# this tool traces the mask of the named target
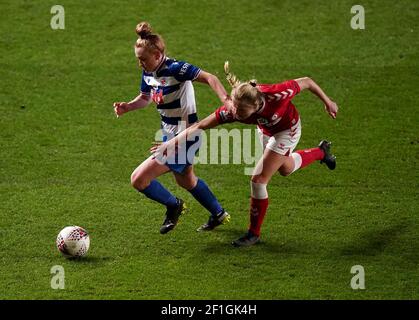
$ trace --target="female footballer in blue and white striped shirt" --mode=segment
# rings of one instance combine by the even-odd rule
[[[169,140],[187,127],[198,121],[194,92],[192,81],[197,81],[209,85],[219,98],[223,104],[231,104],[231,99],[217,77],[195,66],[182,61],[177,61],[166,56],[164,41],[160,35],[152,32],[151,26],[145,21],[137,25],[136,30],[139,37],[135,45],[135,54],[143,71],[140,94],[130,102],[114,102],[114,111],[118,117],[127,112],[145,107],[154,101],[160,114],[164,141]],[[166,216],[160,231],[163,235],[175,227],[185,207],[183,200],[177,198],[166,189],[156,178],[170,171],[174,174],[177,183],[191,193],[211,214],[208,222],[201,226],[197,231],[209,231],[221,224],[229,221],[230,217],[220,204],[205,182],[194,175],[192,161],[188,159],[169,161],[163,164],[152,156],[141,163],[134,171],[131,176],[131,182],[134,188],[141,192],[149,198],[167,206]],[[199,140],[194,145],[193,141],[187,144],[187,148],[199,148]]]

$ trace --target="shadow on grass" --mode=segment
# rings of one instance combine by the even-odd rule
[[[220,229],[211,232],[217,237],[217,241],[213,241],[207,244],[202,250],[209,254],[230,254],[234,252],[242,253],[259,251],[267,253],[279,255],[302,254],[307,254],[315,251],[310,247],[304,247],[302,243],[293,241],[283,241],[279,242],[269,238],[269,236],[262,237],[260,242],[250,247],[241,247],[237,248],[232,245],[232,241],[244,235],[247,230],[239,229],[226,229],[224,230]]]
[[[350,242],[343,245],[334,246],[333,248],[323,246],[292,239],[280,241],[269,238],[269,236],[262,237],[261,242],[251,247],[236,248],[230,243],[234,240],[244,235],[244,231],[239,229],[216,230],[217,241],[212,241],[205,246],[202,250],[209,254],[219,255],[224,254],[231,254],[234,252],[239,252],[252,254],[256,251],[264,252],[273,255],[279,256],[325,254],[331,250],[335,252],[337,251],[337,255],[346,256],[358,255],[363,256],[371,256],[378,255],[385,251],[387,248],[395,245],[400,254],[405,256],[409,261],[414,262],[419,260],[418,249],[416,244],[410,243],[410,247],[408,251],[402,249],[406,246],[406,241],[401,242],[399,238],[408,231],[409,224],[401,223],[389,227],[380,229],[372,229],[351,238]]]
[[[84,256],[86,257],[76,258],[68,258],[67,261],[69,261],[71,263],[84,264],[88,264],[99,265],[107,263],[115,260],[115,258],[113,257],[106,256],[102,257],[94,256]]]
[[[372,256],[380,254],[388,247],[395,243],[399,238],[403,234],[407,231],[408,227],[406,224],[399,224],[384,229],[378,230],[371,230],[366,232],[351,240],[351,242],[347,244],[342,248],[339,251],[341,255],[353,255]]]

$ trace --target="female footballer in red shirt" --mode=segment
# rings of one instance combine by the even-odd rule
[[[231,95],[233,102],[233,106],[222,106],[209,116],[185,130],[174,139],[157,149],[157,154],[162,154],[176,143],[194,134],[198,131],[208,129],[224,123],[239,122],[250,124],[257,124],[261,142],[263,146],[263,155],[256,166],[251,180],[250,225],[247,234],[231,243],[235,246],[250,246],[260,241],[260,231],[268,206],[268,198],[267,185],[274,174],[278,172],[283,176],[287,176],[299,169],[303,168],[316,161],[326,164],[331,171],[336,168],[336,157],[330,153],[331,142],[322,140],[317,148],[294,151],[299,141],[301,134],[301,124],[299,115],[297,110],[291,101],[294,96],[302,91],[307,89],[317,96],[325,104],[325,109],[334,120],[338,111],[338,107],[311,78],[306,77],[275,84],[257,84],[254,80],[242,84],[229,70],[227,61],[225,68],[228,81],[233,88]]]

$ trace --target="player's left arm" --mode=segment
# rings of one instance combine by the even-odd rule
[[[337,117],[338,107],[336,103],[330,99],[317,83],[315,81],[308,77],[304,77],[302,78],[295,79],[300,88],[300,91],[307,89],[317,96],[321,100],[322,100],[325,106],[325,109],[334,120]]]
[[[202,69],[195,80],[202,83],[209,85],[212,89],[217,95],[222,103],[222,104],[227,105],[229,105],[231,101],[232,101],[230,96],[225,89],[218,77],[210,73],[203,70]]]
[[[204,130],[213,128],[220,124],[220,123],[217,117],[216,112],[214,112],[202,120],[194,124],[181,132],[176,136],[168,141],[163,143],[154,143],[150,149],[150,151],[154,156],[155,158],[160,159],[165,155],[169,155],[174,152],[177,144],[182,141],[187,141],[190,137],[194,138],[198,136]]]

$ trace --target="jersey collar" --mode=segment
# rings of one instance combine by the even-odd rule
[[[161,60],[159,64],[153,73],[155,75],[157,75],[158,71],[160,71],[160,70],[168,58],[166,58],[168,57],[164,55]]]

